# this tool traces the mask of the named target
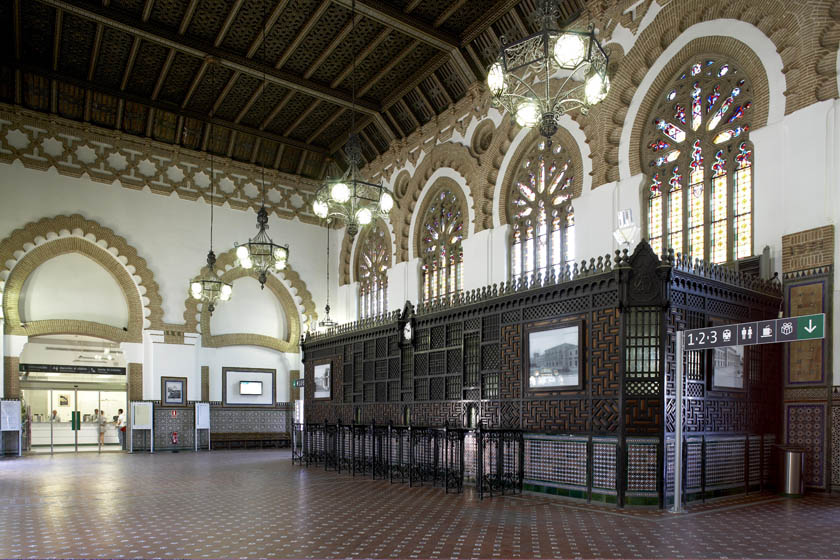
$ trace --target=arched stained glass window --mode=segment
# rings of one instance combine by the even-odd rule
[[[390,236],[383,222],[377,221],[372,227],[368,228],[361,237],[356,256],[356,277],[359,283],[359,316],[363,318],[379,315],[387,310],[387,270],[391,264]]]
[[[464,214],[462,202],[451,189],[442,189],[433,195],[424,213],[420,233],[420,256],[422,261],[423,279],[423,292],[424,300],[429,300],[462,290],[462,266],[463,258],[462,243],[464,228]]]
[[[564,266],[574,262],[574,214],[571,204],[574,178],[570,156],[560,144],[540,140],[523,160],[509,192],[507,210],[508,220],[512,228],[511,277],[515,280],[522,276],[537,273],[541,275],[549,274],[552,269],[558,277]]]
[[[750,80],[736,65],[719,57],[709,55],[695,58],[677,74],[660,95],[644,131],[642,149],[642,164],[646,166],[650,177],[647,194],[647,235],[653,250],[659,255],[668,247],[679,253],[717,263],[752,256],[752,148],[748,139],[752,109]]]

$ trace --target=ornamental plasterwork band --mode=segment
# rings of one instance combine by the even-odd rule
[[[301,314],[308,324],[314,324],[318,321],[314,302],[310,293],[298,274],[288,266],[281,274],[302,301],[297,305],[295,299],[282,281],[274,275],[270,273],[266,285],[280,302],[287,319],[288,333],[286,340],[254,333],[233,333],[221,335],[212,335],[210,328],[210,314],[204,312],[204,308],[199,309],[199,302],[190,297],[186,298],[184,316],[187,329],[191,331],[197,331],[200,324],[203,347],[218,347],[240,345],[258,346],[288,353],[299,353],[299,342],[301,331]],[[216,265],[218,271],[224,271],[220,278],[227,283],[246,276],[256,277],[255,273],[235,266],[235,252],[231,250],[218,257]]]
[[[43,246],[49,247],[53,242],[70,238],[80,240],[73,250],[87,254],[98,248],[109,256],[110,260],[95,259],[114,276],[124,293],[137,293],[141,307],[140,312],[130,316],[130,323],[127,327],[129,333],[139,333],[145,328],[159,329],[164,327],[161,297],[153,275],[146,262],[126,240],[109,229],[75,214],[70,216],[56,216],[29,223],[13,232],[5,239],[0,242],[0,290],[3,294],[7,334],[32,335],[32,330],[21,328],[19,320],[12,320],[19,313],[16,303],[12,309],[5,303],[12,298],[18,301],[23,283],[9,285],[10,278],[15,269],[28,253]],[[37,259],[27,262],[32,271],[45,261],[64,252],[65,245],[55,245],[48,251],[39,251]],[[113,340],[113,333],[108,332],[95,335]],[[68,324],[63,324],[59,332],[67,332]],[[86,326],[80,334],[88,334],[91,326]],[[127,332],[120,330],[119,337],[125,337]],[[132,298],[127,295],[130,310]]]
[[[54,116],[49,116],[0,102],[0,162],[9,163],[19,161],[27,168],[43,170],[55,168],[60,174],[79,178],[85,173],[94,181],[110,184],[118,180],[123,187],[138,190],[148,187],[153,193],[169,196],[174,192],[182,199],[193,200],[209,195],[209,158],[207,154]],[[316,181],[268,169],[265,176],[268,188],[266,207],[269,213],[285,219],[297,218],[306,223],[320,224],[320,220],[310,211],[313,197],[318,185]],[[261,167],[224,158],[214,157],[217,180],[216,198],[228,203],[231,208],[240,210],[259,209],[261,201],[259,182]]]

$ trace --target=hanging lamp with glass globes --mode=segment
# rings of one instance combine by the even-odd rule
[[[261,207],[257,214],[257,225],[258,233],[253,238],[249,238],[248,242],[240,244],[235,243],[235,253],[237,257],[239,266],[247,270],[253,270],[256,274],[262,291],[271,271],[281,271],[285,269],[288,261],[289,253],[289,245],[282,245],[274,242],[268,234],[269,225],[268,224],[269,216],[265,206],[266,190],[265,167],[264,162],[261,167],[262,179],[262,200]],[[264,25],[262,30],[263,40],[263,56],[265,56],[265,42],[266,28]],[[263,77],[263,91],[266,91],[267,79],[264,72]],[[265,107],[265,96],[263,96],[263,110]],[[267,15],[264,9],[264,20]]]
[[[190,282],[190,294],[192,298],[205,304],[210,314],[214,311],[217,303],[221,301],[228,301],[232,294],[232,285],[221,280],[215,269],[216,256],[213,250],[214,198],[215,175],[213,154],[210,150],[210,176],[209,180],[211,192],[209,201],[210,209],[210,248],[206,260],[207,266],[205,271]],[[215,65],[213,65],[213,81],[215,85]],[[210,132],[212,135],[212,123]]]
[[[586,31],[563,29],[557,23],[561,13],[556,0],[540,0],[533,18],[540,24],[540,31],[513,42],[508,42],[502,37],[499,58],[488,69],[487,83],[494,104],[509,112],[521,127],[538,127],[541,135],[550,138],[558,131],[560,116],[578,108],[583,114],[605,98],[609,90],[608,64],[609,56],[596,37],[591,27]]]
[[[358,134],[351,134],[345,149],[349,165],[343,174],[337,178],[327,180],[316,193],[313,210],[317,216],[330,222],[337,220],[345,223],[347,233],[351,239],[358,233],[360,227],[368,225],[378,217],[386,217],[395,204],[392,195],[382,184],[368,181],[363,177],[359,169],[362,158]]]

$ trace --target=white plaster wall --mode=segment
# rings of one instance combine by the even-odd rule
[[[19,311],[22,322],[53,319],[71,319],[91,321],[105,324],[120,328],[128,326],[128,307],[123,292],[114,277],[96,261],[82,254],[70,253],[55,257],[38,266],[27,278],[22,288],[19,303]]]
[[[285,340],[288,335],[288,322],[283,308],[280,301],[270,289],[261,289],[258,280],[249,276],[237,279],[232,283],[234,296],[228,301],[218,304],[210,320],[211,334],[216,335],[235,333],[249,333],[258,334]]]
[[[152,334],[150,342],[147,346],[147,354],[144,366],[144,384],[143,399],[160,400],[161,377],[187,377],[187,400],[200,400],[201,386],[200,369],[198,365],[198,353],[199,347],[195,343],[195,339],[189,340],[190,344],[162,344],[162,334]]]
[[[392,310],[401,309],[407,300],[416,306],[421,298],[422,281],[421,278],[421,264],[419,259],[412,259],[406,262],[397,263],[387,271],[388,279],[388,290],[387,295],[389,308]]]
[[[138,251],[154,274],[163,301],[164,321],[183,325],[184,302],[188,294],[188,282],[205,264],[209,241],[210,206],[201,202],[183,200],[174,195],[166,197],[145,190],[139,191],[93,182],[85,176],[79,179],[59,175],[55,170],[44,171],[28,170],[17,162],[0,166],[0,239],[5,238],[15,229],[46,217],[78,213],[88,219],[110,228]],[[325,295],[325,252],[326,234],[323,228],[271,216],[269,233],[275,241],[290,244],[290,265],[298,272],[317,303],[317,308],[322,309]],[[225,206],[215,209],[214,249],[218,255],[234,247],[234,242],[243,242],[256,233],[256,214],[252,211],[233,210]]]
[[[252,368],[273,369],[277,370],[276,387],[276,401],[281,402],[288,402],[290,398],[289,391],[290,378],[289,373],[291,369],[302,370],[298,354],[287,354],[260,347],[248,346],[232,346],[219,348],[200,348],[200,363],[209,367],[209,388],[211,401],[222,401],[222,367],[239,368]],[[200,384],[197,396],[200,397]],[[199,369],[199,383],[200,381],[200,366]]]

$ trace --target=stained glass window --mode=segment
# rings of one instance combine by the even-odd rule
[[[514,280],[534,274],[546,275],[554,271],[555,276],[561,275],[564,267],[573,264],[575,258],[574,243],[575,218],[571,203],[574,179],[570,154],[556,141],[550,143],[541,138],[524,158],[508,194],[507,216],[512,229],[511,275]]]
[[[750,128],[749,121],[752,111],[750,79],[733,63],[714,56],[703,56],[691,60],[662,91],[650,116],[642,145],[642,163],[648,171],[647,237],[657,255],[669,246],[675,252],[717,263],[752,256],[752,149],[748,139]]]
[[[367,229],[360,238],[356,254],[356,274],[359,284],[359,316],[363,318],[379,315],[387,311],[387,271],[391,263],[390,237],[384,222],[378,221],[372,227]]]
[[[462,243],[464,228],[464,213],[461,200],[450,189],[442,189],[432,196],[431,202],[425,211],[420,232],[420,252],[423,274],[423,294],[426,301],[462,290],[462,268],[463,258]]]

